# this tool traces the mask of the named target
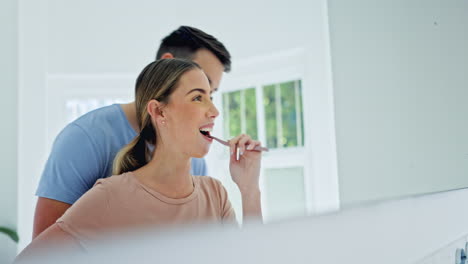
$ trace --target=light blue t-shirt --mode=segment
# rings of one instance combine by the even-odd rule
[[[112,165],[114,158],[120,149],[130,142],[137,134],[128,121],[120,105],[114,104],[89,112],[68,125],[62,130],[55,140],[51,152],[44,169],[36,192],[37,196],[56,200],[67,203],[72,204],[91,188],[98,179],[112,176]],[[205,159],[192,158],[191,165],[191,175],[207,175]]]

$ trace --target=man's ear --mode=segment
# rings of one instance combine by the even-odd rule
[[[163,54],[162,54],[160,58],[161,59],[173,59],[174,57],[175,56],[171,53],[167,52]]]

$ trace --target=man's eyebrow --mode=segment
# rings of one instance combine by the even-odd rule
[[[203,94],[206,94],[206,91],[204,89],[200,88],[195,88],[191,90],[185,95],[191,94],[190,93],[198,91],[199,92]]]

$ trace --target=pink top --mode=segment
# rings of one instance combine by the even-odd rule
[[[75,238],[86,248],[87,243],[100,237],[105,233],[123,229],[148,226],[162,226],[211,222],[222,223],[226,222],[235,223],[235,213],[228,198],[227,192],[219,180],[206,176],[199,176],[193,177],[194,185],[194,192],[187,197],[180,199],[169,198],[142,184],[133,173],[129,172],[121,175],[114,176],[100,180],[57,220],[59,227]]]

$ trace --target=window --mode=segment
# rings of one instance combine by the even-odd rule
[[[271,150],[262,156],[262,168],[260,178],[260,186],[262,194],[262,207],[265,223],[289,217],[333,211],[339,208],[339,200],[334,119],[333,93],[330,76],[322,69],[328,69],[327,62],[313,59],[311,51],[299,48],[245,59],[237,63],[234,71],[224,76],[220,92],[214,95],[214,101],[220,112],[212,135],[223,135],[227,140],[241,133],[246,133],[259,140]],[[229,152],[224,145],[213,144],[206,158],[210,175],[218,178],[225,186],[232,204],[237,213],[238,221],[242,222],[242,202],[237,186],[232,182],[229,171]]]
[[[252,87],[238,91],[223,93],[224,132],[227,139],[238,135],[242,133],[248,133],[253,139],[258,139],[258,135],[256,95],[255,89],[263,89],[263,105],[265,116],[266,145],[270,148],[282,148],[303,146],[304,139],[303,112],[302,107],[301,80],[266,85],[259,87]]]
[[[279,148],[303,146],[304,134],[302,122],[303,118],[301,88],[301,80],[291,81],[263,86],[265,114],[266,130],[266,140],[268,148]]]
[[[279,219],[286,217],[305,215],[306,211],[306,202],[303,167],[289,167],[291,168],[268,169],[264,169],[264,182],[265,190],[263,194],[265,197],[266,208],[269,208],[265,213],[267,218],[274,219]]]
[[[294,148],[295,155],[304,155],[304,133],[302,101],[302,82],[300,78],[287,81],[255,85],[243,89],[226,92],[222,94],[223,124],[225,138],[231,138],[243,133],[249,134],[252,138],[261,140],[272,151],[264,159],[264,168],[262,172],[262,186],[264,195],[263,206],[266,219],[278,219],[293,215],[304,215],[306,211],[306,192],[304,176],[304,168],[305,164],[291,155],[277,152]],[[288,165],[280,160],[288,160],[294,163]]]
[[[255,88],[249,88],[247,89],[223,94],[224,129],[226,138],[231,138],[242,133],[247,133],[253,138],[258,140],[257,122],[256,99],[256,95]]]

